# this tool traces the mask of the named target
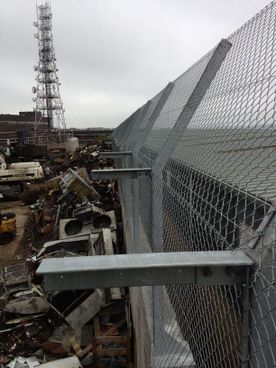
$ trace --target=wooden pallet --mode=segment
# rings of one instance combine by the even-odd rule
[[[102,332],[100,326],[100,321],[97,316],[94,320],[94,330],[95,336],[92,340],[93,364],[93,368],[106,368],[106,364],[99,362],[99,358],[106,356],[107,357],[113,357],[120,356],[121,359],[116,361],[120,367],[125,367],[130,368],[131,356],[131,343],[130,336],[102,336]],[[124,346],[119,348],[115,347],[111,347],[114,346]],[[110,348],[106,346],[111,345]]]

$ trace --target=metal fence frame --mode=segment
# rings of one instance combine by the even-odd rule
[[[154,286],[152,290],[132,291],[132,298],[137,301],[137,293],[141,293],[142,303],[145,312],[152,315],[153,323],[149,322],[147,340],[152,342],[152,367],[239,367],[256,368],[276,366],[276,310],[275,267],[276,221],[275,216],[276,176],[275,172],[276,148],[276,79],[275,75],[276,59],[275,37],[276,33],[276,4],[274,0],[252,19],[207,54],[203,58],[134,113],[114,131],[113,138],[117,148],[132,151],[133,156],[117,162],[122,167],[152,167],[152,176],[138,178],[134,187],[131,181],[120,181],[120,188],[129,244],[135,244],[132,223],[133,211],[138,211],[141,242],[141,249],[128,248],[128,252],[221,250],[242,249],[255,260],[249,276],[249,286],[230,286],[204,287],[193,285]],[[131,205],[134,191],[139,198],[135,210]]]

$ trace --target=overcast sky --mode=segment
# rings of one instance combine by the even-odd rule
[[[61,84],[61,94],[64,104],[67,127],[93,127],[98,126],[115,127],[136,109],[162,89],[168,82],[174,80],[222,39],[228,36],[270,2],[265,0],[52,0],[53,32],[57,61],[58,72]],[[31,86],[35,85],[33,66],[37,60],[37,41],[33,36],[36,30],[33,26],[36,16],[35,0],[0,0],[0,113],[14,113],[33,109]]]

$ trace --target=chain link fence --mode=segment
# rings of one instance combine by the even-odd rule
[[[115,130],[113,137],[120,150],[129,150],[133,152],[132,162],[123,162],[125,166],[152,167],[152,176],[138,179],[141,231],[144,235],[141,248],[133,251],[198,251],[243,249],[255,262],[255,267],[250,271],[247,284],[234,286],[165,285],[152,288],[152,307],[153,323],[150,331],[152,344],[152,367],[252,368],[276,367],[276,281],[275,274],[276,230],[275,209],[276,185],[276,2],[274,1],[252,19],[212,50],[183,74],[140,108]],[[131,194],[131,183],[121,183],[122,198],[126,214],[133,209],[128,205]]]

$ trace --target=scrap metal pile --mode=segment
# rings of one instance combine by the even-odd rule
[[[108,167],[113,163],[109,160],[99,160],[98,152],[108,149],[103,143],[88,146],[70,157],[60,175],[54,176],[57,172],[50,167],[47,174],[49,179],[43,183],[30,184],[22,200],[32,209],[32,213],[25,225],[25,232],[21,242],[25,250],[26,260],[4,266],[0,271],[1,292],[0,299],[0,367],[17,368],[30,367],[131,367],[131,325],[127,290],[123,288],[78,290],[46,292],[43,286],[43,279],[36,275],[36,270],[43,259],[53,257],[76,257],[86,255],[110,255],[124,252],[121,227],[121,214],[116,182],[106,181],[91,181],[89,174],[91,169]]]

